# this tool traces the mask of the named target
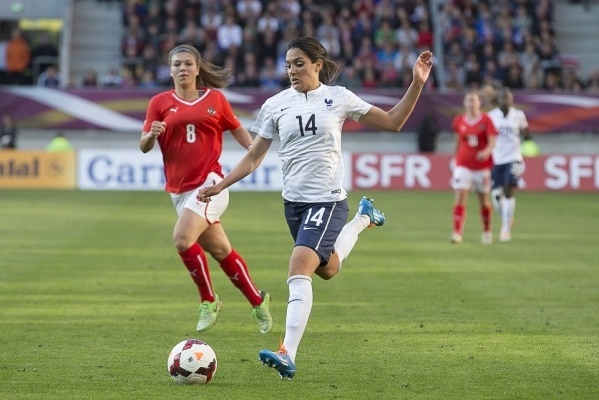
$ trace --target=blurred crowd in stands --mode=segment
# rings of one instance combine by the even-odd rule
[[[505,86],[515,89],[546,90],[551,91],[580,92],[586,89],[599,92],[597,72],[586,82],[576,75],[576,65],[563,61],[556,43],[556,32],[554,26],[554,10],[552,0],[496,0],[487,2],[472,0],[445,1],[440,12],[441,20],[439,26],[442,36],[444,50],[445,84],[449,89],[459,89],[487,84],[495,86]]]
[[[411,69],[420,51],[432,49],[433,38],[429,8],[426,1],[369,0],[349,1],[286,0],[272,1],[246,0],[233,1],[221,0],[126,0],[123,9],[123,21],[126,31],[121,47],[121,54],[126,60],[127,74],[142,85],[168,85],[170,81],[168,67],[165,63],[165,56],[171,48],[182,43],[194,44],[206,60],[230,69],[233,73],[231,85],[267,88],[280,88],[285,85],[284,61],[287,41],[299,36],[312,36],[320,40],[331,55],[345,65],[341,82],[348,87],[408,87],[412,76]],[[431,85],[435,86],[435,79],[431,79]]]
[[[430,9],[433,2],[426,0],[176,0],[95,0],[99,2],[118,3],[122,9],[122,22],[125,32],[120,47],[121,65],[100,76],[91,68],[77,86],[90,87],[128,87],[151,88],[170,86],[171,82],[166,57],[170,49],[181,43],[191,44],[199,49],[204,59],[231,70],[233,74],[231,85],[239,87],[280,88],[287,86],[284,64],[287,43],[291,39],[302,35],[316,37],[344,67],[339,83],[350,88],[407,88],[412,78],[412,67],[419,53],[427,49],[434,50],[436,64],[426,90],[442,89],[459,90],[487,85],[557,92],[580,92],[599,93],[599,70],[594,69],[588,77],[579,77],[577,66],[566,63],[557,48],[553,0],[441,0],[438,9]],[[56,66],[44,65],[37,83],[43,86],[59,86],[61,81]],[[10,83],[18,83],[11,70],[7,70]],[[436,36],[442,43],[434,43]]]

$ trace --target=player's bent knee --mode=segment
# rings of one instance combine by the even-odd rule
[[[182,237],[175,237],[177,236],[173,237],[173,243],[178,252],[182,252],[185,251],[191,247],[195,242],[196,241],[186,239]]]

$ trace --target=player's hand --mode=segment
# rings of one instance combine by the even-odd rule
[[[211,196],[219,195],[218,194],[222,191],[216,187],[218,186],[209,186],[203,188],[196,197],[197,200],[206,203],[211,201]]]
[[[433,65],[433,55],[431,51],[427,50],[420,54],[413,68],[413,79],[415,82],[423,84],[428,79],[431,69]]]
[[[486,150],[481,150],[476,153],[476,160],[481,162],[487,160],[491,154],[490,151]]]
[[[162,133],[163,133],[166,127],[166,123],[162,121],[153,121],[151,127],[150,132],[152,136],[152,137],[156,138],[157,137]]]

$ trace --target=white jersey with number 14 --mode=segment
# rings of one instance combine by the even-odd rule
[[[347,194],[343,187],[343,181],[345,172],[341,148],[341,134],[344,121],[348,117],[358,121],[360,117],[369,111],[372,105],[362,100],[352,92],[341,86],[329,86],[321,84],[318,88],[305,94],[289,88],[268,99],[263,105],[251,130],[266,139],[273,139],[277,134],[281,140],[278,153],[282,163],[284,186],[282,195],[287,200],[297,202],[325,202],[338,201],[346,198]]]

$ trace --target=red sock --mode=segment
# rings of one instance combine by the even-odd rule
[[[253,306],[259,306],[262,302],[262,298],[258,289],[256,288],[249,275],[248,269],[246,264],[242,257],[233,249],[232,249],[231,253],[224,259],[220,262],[220,266],[230,280],[243,294]]]
[[[492,215],[491,208],[489,207],[481,207],[481,216],[483,224],[483,231],[485,232],[490,231],[491,219]]]
[[[194,243],[191,247],[184,251],[179,253],[182,260],[185,265],[198,289],[202,301],[206,301],[213,302],[215,299],[212,288],[208,263],[204,251],[198,243]]]
[[[465,207],[461,205],[457,205],[454,207],[453,214],[453,218],[454,232],[456,232],[461,235],[463,230],[464,223],[465,217]]]

